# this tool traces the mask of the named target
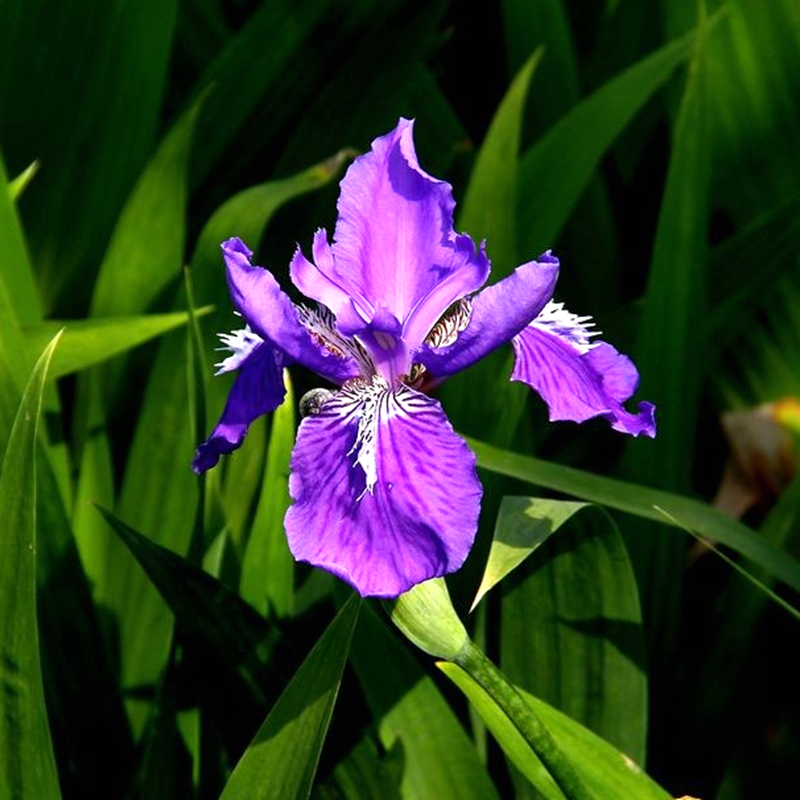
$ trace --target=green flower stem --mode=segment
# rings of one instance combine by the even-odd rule
[[[581,780],[570,762],[559,749],[546,727],[505,676],[480,649],[470,639],[452,661],[463,669],[486,691],[509,718],[542,762],[557,784],[569,800],[597,800]]]
[[[469,637],[451,602],[445,581],[440,578],[419,584],[392,602],[385,602],[384,607],[394,623],[410,641],[427,653],[458,665],[487,692],[524,738],[569,800],[595,800],[573,769],[571,762],[562,754],[546,727],[505,676]]]

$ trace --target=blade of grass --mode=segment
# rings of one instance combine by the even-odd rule
[[[58,330],[65,329],[61,344],[55,356],[49,374],[50,380],[84,370],[123,353],[186,324],[190,320],[185,312],[124,317],[96,318],[64,321],[49,320],[23,330],[28,350],[33,353]],[[214,309],[210,305],[198,310],[198,315],[207,315]]]
[[[519,689],[521,696],[542,719],[559,745],[570,757],[593,796],[605,800],[627,800],[634,797],[638,800],[668,800],[672,796],[652,781],[640,768],[625,755],[581,725],[537,698]],[[545,797],[565,797],[554,793],[554,785],[544,777],[538,768],[535,754],[524,742],[508,718],[502,714],[485,691],[460,667],[446,662],[438,662],[437,666],[467,697],[479,711],[506,753],[513,758],[516,765]]]
[[[765,541],[745,525],[730,518],[703,502],[669,492],[596,475],[550,462],[501,450],[473,439],[467,439],[471,449],[476,453],[479,467],[533,484],[625,512],[644,519],[661,522],[667,521],[655,507],[662,508],[692,527],[701,534],[730,548],[763,569],[772,577],[782,581],[796,591],[800,591],[800,564],[778,548]]]
[[[543,522],[554,526],[567,515],[566,523],[505,586],[502,599],[501,666],[512,682],[555,706],[620,749],[638,764],[646,764],[647,714],[647,678],[644,667],[646,654],[637,586],[624,543],[612,518],[602,509],[585,505],[581,514],[570,513],[578,503],[527,498],[506,498],[505,517],[498,521],[498,535],[503,535],[501,524],[533,527],[532,535]]]
[[[0,516],[3,520],[1,539],[3,557],[0,561],[0,683],[0,757],[3,765],[0,771],[0,798],[39,798],[53,800],[61,797],[50,735],[42,682],[36,604],[36,525],[35,516],[37,431],[47,370],[58,341],[58,334],[45,349],[37,362],[24,393],[11,433],[0,473]]]
[[[689,34],[672,42],[626,70],[579,103],[526,152],[519,166],[519,210],[520,230],[519,252],[529,257],[540,253],[554,242],[594,172],[600,160],[630,120],[691,54],[695,34]],[[590,129],[592,137],[585,136]]]
[[[289,466],[295,438],[294,393],[287,371],[284,378],[287,392],[284,402],[273,415],[266,460],[256,512],[242,563],[240,595],[262,613],[269,611],[279,618],[287,616],[292,612],[294,588],[294,560],[288,548],[283,520],[290,503],[288,488]]]
[[[284,691],[235,768],[219,800],[270,800],[275,797],[304,799],[309,796],[336,699],[360,606],[360,599],[354,594],[341,609]]]

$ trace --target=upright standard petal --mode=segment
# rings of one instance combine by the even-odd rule
[[[432,177],[420,168],[414,148],[412,121],[401,119],[395,130],[373,142],[371,151],[355,160],[342,181],[334,243],[329,252],[319,233],[314,242],[315,266],[304,260],[293,266],[293,279],[304,294],[330,306],[342,325],[342,312],[351,300],[365,324],[372,321],[376,310],[381,308],[401,323],[408,349],[416,348],[444,311],[457,300],[478,289],[485,281],[490,267],[483,248],[477,248],[468,236],[456,235],[453,229],[454,202],[450,185]],[[350,314],[342,331],[353,336],[358,318]]]
[[[558,275],[559,261],[548,251],[537,260],[521,265],[508,277],[482,291],[471,300],[468,322],[451,343],[441,347],[434,337],[421,347],[414,360],[422,364],[437,378],[446,378],[472,365],[501,345],[507,343],[535,318],[551,298]]]
[[[291,463],[290,493],[294,501],[285,521],[290,548],[295,558],[331,571],[355,587],[364,596],[395,597],[421,581],[456,571],[469,553],[476,532],[482,491],[476,473],[474,456],[453,430],[438,402],[405,386],[393,391],[379,378],[373,382],[359,381],[347,385],[324,405],[318,415],[305,418],[301,424]]]
[[[630,398],[638,386],[638,373],[632,361],[605,342],[590,344],[584,320],[566,312],[554,303],[556,313],[544,315],[541,321],[534,322],[513,339],[516,360],[511,379],[527,383],[541,395],[549,407],[551,421],[568,420],[579,422],[599,416],[608,420],[614,429],[632,435],[656,436],[655,407],[649,402],[640,402],[638,414],[629,412],[621,405]]]
[[[358,364],[345,353],[329,349],[318,337],[314,337],[302,324],[296,307],[281,289],[269,271],[251,264],[252,251],[238,238],[233,238],[223,243],[222,248],[226,264],[229,288],[232,300],[237,310],[256,333],[276,349],[285,354],[287,362],[300,364],[333,382],[339,384],[359,374]]]
[[[255,346],[238,366],[238,372],[220,419],[208,439],[198,447],[192,467],[199,474],[215,466],[221,455],[231,452],[241,446],[250,424],[258,417],[274,410],[284,401],[285,389],[282,374],[282,356],[264,342]]]

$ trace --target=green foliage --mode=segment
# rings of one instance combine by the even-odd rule
[[[0,514],[3,520],[3,535],[0,539],[3,555],[0,568],[0,595],[3,599],[0,633],[0,750],[2,761],[0,773],[0,798],[7,799],[34,797],[56,800],[61,797],[50,735],[42,681],[36,613],[36,530],[35,517],[37,432],[47,369],[58,342],[58,334],[45,349],[37,362],[23,395],[10,435],[0,471]]]
[[[798,414],[800,354],[800,15],[792,0],[571,4],[558,0],[511,0],[474,8],[454,3],[196,0],[53,4],[37,0],[5,0],[0,12],[0,800],[257,797],[335,800],[528,797],[665,798],[672,796],[793,798],[800,737],[793,649],[800,582]],[[236,328],[218,245],[240,235],[285,287],[292,252],[335,219],[336,183],[349,162],[401,117],[413,117],[421,164],[453,184],[459,230],[485,240],[494,282],[550,247],[562,260],[557,299],[579,314],[594,313],[606,339],[631,355],[642,376],[640,396],[658,404],[658,439],[620,442],[598,422],[550,425],[525,386],[508,383],[513,355],[505,349],[437,390],[448,415],[476,453],[485,491],[481,529],[470,560],[452,581],[426,584],[392,607],[377,604],[344,598],[335,578],[293,562],[283,531],[298,400],[311,386],[308,374],[291,367],[284,406],[252,426],[245,446],[200,480],[189,469],[195,446],[223,407],[232,378],[210,376],[217,333]],[[753,411],[757,435],[719,426],[721,414]],[[744,519],[722,512],[731,496]],[[532,484],[550,496],[526,497]]]

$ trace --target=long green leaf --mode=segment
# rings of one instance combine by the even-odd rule
[[[276,643],[278,635],[252,608],[217,580],[202,570],[138,532],[107,510],[99,508],[100,513],[137,561],[175,617],[182,632],[191,636],[206,645],[228,664],[232,672],[239,675],[245,682],[252,700],[263,703],[266,698],[263,681],[265,677],[264,662]]]
[[[269,610],[279,617],[285,617],[292,612],[294,581],[294,560],[288,548],[283,520],[290,503],[288,488],[289,466],[295,438],[294,396],[291,382],[287,372],[284,379],[287,390],[286,398],[273,416],[260,496],[242,563],[240,595],[261,612]]]
[[[27,352],[22,331],[23,326],[41,322],[41,305],[21,223],[14,205],[4,190],[6,179],[2,157],[0,153],[0,206],[0,321],[0,435],[0,453],[4,449],[21,393],[38,354],[51,338],[41,342],[41,347],[34,352]],[[46,447],[47,455],[58,482],[58,487],[65,501],[70,497],[69,467],[65,445],[47,442]],[[60,412],[59,398],[52,387],[46,387],[44,397],[44,414],[58,416]]]
[[[496,281],[508,275],[518,265],[516,244],[517,184],[517,171],[523,114],[531,80],[542,58],[542,50],[539,49],[529,57],[520,69],[497,110],[479,152],[471,174],[469,185],[458,215],[457,229],[468,231],[475,241],[487,240],[492,261],[492,279]]]
[[[96,282],[92,299],[92,316],[114,316],[142,313],[168,284],[179,280],[183,257],[187,195],[187,168],[195,124],[205,96],[201,97],[176,123],[162,142],[140,177],[117,223]]]
[[[32,267],[17,212],[11,197],[6,189],[7,179],[1,153],[0,155],[0,212],[0,264],[5,266],[0,272],[0,282],[4,285],[8,300],[13,306],[15,318],[23,325],[38,322],[41,317],[41,307]]]
[[[396,638],[391,635],[382,620],[367,605],[362,611],[361,621],[354,637],[352,659],[368,703],[378,726],[379,737],[385,749],[390,751],[399,743],[402,748],[405,764],[401,788],[402,797],[408,800],[427,800],[432,797],[457,797],[461,800],[491,800],[498,797],[497,791],[457,718],[431,679]]]
[[[471,607],[473,611],[487,591],[505,578],[577,512],[588,506],[584,503],[573,503],[562,501],[513,497],[504,497],[501,503],[496,522],[494,535],[482,579]]]
[[[330,5],[330,0],[314,0],[298,9],[288,0],[278,0],[258,7],[242,28],[228,40],[226,47],[204,72],[196,89],[198,96],[210,86],[214,89],[200,119],[197,156],[194,172],[197,179],[202,180],[234,138],[244,130],[253,130],[247,123],[259,104],[268,98],[268,90],[281,82],[291,58],[309,39]],[[235,94],[236,102],[231,104],[230,97]]]
[[[707,318],[708,245],[709,206],[708,199],[709,163],[707,105],[710,89],[707,78],[707,23],[701,19],[689,69],[689,75],[673,137],[670,163],[660,212],[636,352],[637,364],[642,376],[642,391],[659,409],[659,434],[654,442],[629,441],[625,471],[646,483],[677,491],[689,490],[696,435],[695,428],[708,339]],[[643,591],[643,601],[654,631],[658,630],[669,646],[680,591],[685,543],[657,531],[646,539],[629,538],[631,553]]]
[[[0,474],[0,519],[4,520],[0,534],[0,601],[0,762],[0,799],[5,800],[55,800],[61,796],[51,741],[43,691],[36,612],[36,533],[35,510],[36,480],[35,468],[38,424],[47,369],[58,341],[57,335],[40,356],[25,390],[4,457]]]
[[[367,735],[357,743],[347,755],[337,763],[329,777],[315,788],[314,796],[320,800],[402,800],[400,789],[403,767],[403,755],[402,748],[399,744],[382,757],[379,752],[379,746],[372,736]]]
[[[27,346],[31,352],[40,350],[41,343],[50,339],[54,332],[63,328],[64,332],[61,343],[54,357],[48,376],[53,379],[84,370],[125,352],[184,325],[189,321],[186,312],[125,317],[93,318],[82,320],[59,321],[51,320],[23,330]],[[212,307],[208,306],[196,312],[203,315],[210,313]]]
[[[672,796],[656,784],[628,757],[581,725],[534,696],[518,689],[524,699],[544,722],[562,751],[569,757],[583,781],[598,800],[668,800]],[[497,707],[486,692],[460,668],[454,664],[440,662],[436,665],[457,685],[479,712],[489,728],[517,767],[547,799],[563,797],[551,781],[544,777],[537,758],[527,746],[508,718]]]
[[[11,0],[0,5],[0,123],[10,165],[22,166],[38,158],[44,167],[25,195],[27,229],[49,309],[57,295],[64,298],[68,307],[62,313],[73,316],[89,298],[88,273],[106,242],[111,228],[150,149],[159,120],[177,7],[175,0],[144,0],[133,4],[116,0],[99,6],[89,0],[55,8],[45,0]],[[13,110],[25,107],[24,116]]]
[[[580,470],[501,450],[470,438],[469,445],[478,457],[478,466],[487,470],[622,511],[646,519],[664,523],[669,522],[658,509],[665,510],[706,537],[730,548],[752,562],[774,578],[782,581],[795,590],[800,592],[800,563],[764,540],[746,526],[700,501],[668,492],[596,475]]]
[[[555,125],[525,154],[520,163],[519,186],[520,253],[533,256],[552,245],[594,172],[601,158],[632,118],[666,81],[691,52],[694,36],[690,34],[672,42],[628,69],[578,104]]]
[[[535,554],[524,570],[506,583],[502,601],[501,666],[511,681],[555,706],[625,752],[636,763],[645,764],[647,728],[647,678],[644,670],[645,646],[637,586],[625,546],[613,520],[602,509],[590,508],[574,517],[577,503],[526,498],[505,498],[498,521],[497,536],[503,536],[503,525],[519,531],[527,522],[531,534],[538,540],[542,522],[555,529],[564,516],[566,524]]]
[[[529,86],[542,55],[541,49],[530,56],[516,76],[495,113],[489,130],[478,154],[458,221],[457,228],[468,232],[476,241],[485,240],[492,263],[492,280],[498,280],[508,276],[517,265],[517,211],[519,156],[523,117]],[[507,381],[507,353],[498,352],[466,373],[451,380],[442,389],[443,400],[457,426],[474,425],[476,430],[483,430],[489,425],[494,442],[501,435],[500,444],[506,444],[515,430],[524,407],[525,395]],[[467,385],[476,383],[490,385],[494,390],[476,395],[468,390]]]
[[[340,611],[304,662],[266,719],[236,767],[219,800],[271,800],[278,797],[287,800],[301,800],[309,796],[341,680],[360,606],[360,599],[354,594]]]
[[[113,317],[144,313],[156,297],[172,282],[178,282],[184,256],[189,155],[196,120],[202,100],[202,96],[170,129],[143,170],[117,221],[96,281],[91,301],[91,316]],[[106,566],[114,557],[114,543],[97,531],[101,521],[90,510],[90,502],[113,505],[115,493],[113,458],[106,428],[110,404],[119,390],[124,364],[115,362],[82,377],[79,386],[75,430],[80,470],[74,527],[82,559],[98,598],[108,601],[107,583],[118,578]]]

